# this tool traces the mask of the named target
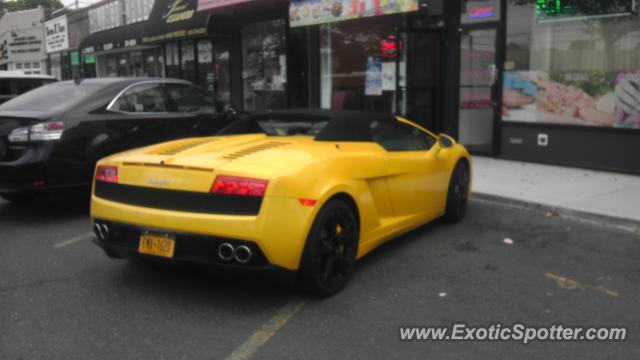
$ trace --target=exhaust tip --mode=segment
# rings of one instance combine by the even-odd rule
[[[242,264],[244,264],[250,261],[252,257],[252,252],[250,248],[244,245],[241,245],[236,248],[235,253],[235,257],[236,261]]]
[[[100,225],[100,224],[95,223],[97,224],[94,224],[93,229],[94,234],[98,239],[103,240],[103,236],[102,229]]]
[[[224,243],[220,244],[218,248],[218,254],[219,258],[225,261],[229,261],[233,259],[236,251],[232,245],[228,243]]]
[[[103,236],[102,240],[107,240],[109,239],[110,231],[108,225],[104,224],[103,224],[101,225],[100,225],[102,232],[102,236]]]

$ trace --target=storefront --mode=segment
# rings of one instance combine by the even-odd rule
[[[89,33],[87,12],[81,11],[71,11],[67,14],[59,16],[50,20],[45,23],[45,35],[46,51],[48,55],[48,62],[50,74],[59,80],[65,80],[82,77],[96,77],[94,66],[88,66],[84,70],[82,66],[95,64],[95,58],[91,56],[83,59],[80,55],[79,48],[81,40],[85,38]]]
[[[375,111],[403,115],[435,131],[453,134],[474,153],[514,159],[640,173],[640,162],[633,158],[640,149],[640,118],[638,114],[640,94],[640,23],[637,4],[632,1],[588,2],[584,5],[566,1],[511,0],[294,0],[288,1],[222,0],[200,0],[198,11],[220,17],[210,23],[228,24],[229,74],[232,103],[246,110],[261,110],[288,107],[315,107]]]
[[[548,2],[532,1],[508,2],[505,45],[503,110],[501,120],[500,155],[509,158],[640,173],[640,161],[636,158],[640,151],[640,15],[640,3],[636,1],[571,2],[558,0],[551,6]]]
[[[87,65],[87,59],[95,59],[95,69],[98,77],[163,77],[163,57],[160,47],[142,44],[142,34],[147,22],[136,23],[98,32],[92,34],[83,40],[81,46],[81,53]]]
[[[291,107],[305,107],[309,105],[307,78],[308,74],[306,34],[304,30],[297,30],[288,28],[288,2],[284,0],[199,0],[198,5],[198,12],[210,14],[209,31],[210,36],[222,34],[228,50],[225,56],[228,60],[226,81],[229,85],[231,102],[237,107],[251,111],[258,111]]]
[[[142,38],[142,44],[158,46],[165,58],[164,71],[166,77],[180,78],[194,82],[209,90],[212,94],[224,101],[229,101],[230,97],[229,52],[229,32],[225,28],[210,21],[211,15],[206,13],[197,12],[197,2],[193,0],[156,0],[151,12],[149,21]]]

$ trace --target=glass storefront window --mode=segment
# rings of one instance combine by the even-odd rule
[[[595,2],[591,1],[573,2],[559,2],[553,8],[544,2],[531,0],[527,1],[508,2],[506,56],[503,91],[503,121],[553,124],[578,125],[640,129],[640,23],[640,2],[624,1]]]
[[[180,77],[180,65],[179,58],[180,56],[178,43],[170,43],[165,45],[165,50],[166,64],[165,69],[167,77],[178,78]]]
[[[59,80],[62,80],[61,58],[61,57],[60,53],[54,53],[49,55],[50,71],[52,76]]]
[[[152,77],[162,77],[162,68],[161,49],[156,48],[142,51],[143,69],[143,76]]]
[[[133,51],[128,54],[128,61],[127,76],[132,76],[139,77],[143,76],[143,66],[142,51]]]
[[[181,61],[180,61],[182,72],[182,79],[183,79],[195,82],[197,81],[196,74],[196,67],[195,54],[194,41],[192,40],[181,41]]]
[[[228,44],[225,42],[219,42],[214,44],[211,40],[201,40],[197,42],[198,62],[198,84],[203,87],[217,98],[225,102],[230,102],[230,84],[229,55]]]
[[[395,29],[402,26],[398,17],[385,17],[334,23],[321,26],[321,107],[328,108],[374,111],[390,113],[394,111],[396,83],[396,59],[398,55],[395,39]]]
[[[271,21],[254,23],[243,26],[242,33],[242,50],[243,68],[242,72],[243,84],[244,110],[260,110],[286,108],[287,104],[286,93],[287,69],[285,29],[285,20],[279,19]]]

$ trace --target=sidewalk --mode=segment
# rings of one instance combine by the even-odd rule
[[[537,164],[475,156],[473,160],[473,192],[480,197],[499,197],[568,211],[615,218],[640,224],[640,176],[629,175],[557,166]]]

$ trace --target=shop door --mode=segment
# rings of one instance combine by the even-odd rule
[[[442,97],[441,78],[442,71],[441,36],[440,32],[408,30],[400,32],[397,38],[396,48],[399,52],[396,69],[397,94],[396,113],[413,121],[435,132],[440,130],[440,123]]]
[[[497,36],[497,29],[493,27],[463,30],[461,35],[459,109],[458,140],[474,153],[492,154],[494,148],[495,118],[499,111],[498,107],[496,82],[498,77],[496,62]]]

